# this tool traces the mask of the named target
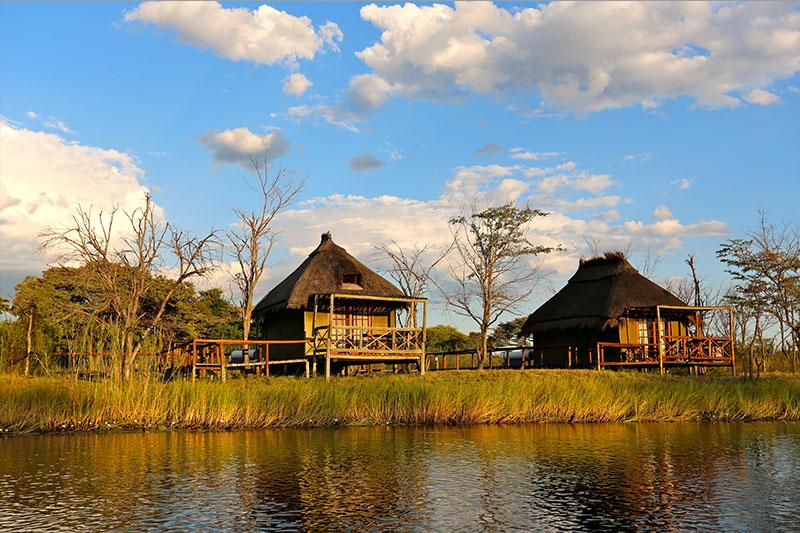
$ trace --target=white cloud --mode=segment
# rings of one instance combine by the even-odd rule
[[[654,154],[651,152],[644,152],[642,153],[625,155],[623,159],[626,161],[641,161],[643,162],[652,159]]]
[[[295,73],[288,77],[288,78],[282,89],[285,94],[296,95],[302,95],[313,83],[308,80],[302,73]]]
[[[594,194],[598,194],[604,190],[615,184],[610,175],[604,174],[601,175],[591,174],[586,171],[570,174],[561,174],[547,177],[540,180],[538,184],[538,190],[544,193],[551,194],[555,193],[558,188],[569,188],[578,191],[585,191]]]
[[[250,163],[250,156],[257,156],[266,153],[269,162],[287,153],[292,144],[285,138],[280,130],[274,129],[269,133],[261,135],[253,133],[244,127],[231,130],[225,130],[219,133],[217,129],[211,129],[205,134],[197,139],[212,151],[212,159],[219,163],[238,163],[248,167]]]
[[[0,272],[25,270],[34,273],[45,266],[47,258],[35,253],[39,243],[38,235],[48,227],[57,227],[68,222],[79,204],[85,208],[108,210],[116,205],[129,211],[141,204],[147,188],[141,184],[143,173],[132,156],[123,152],[78,144],[55,134],[29,130],[3,121],[0,125],[0,174],[2,178],[0,213]]]
[[[744,95],[743,94],[743,99],[750,104],[767,105],[781,103],[781,98],[777,95],[761,89],[755,89]]]
[[[175,30],[179,42],[192,44],[202,48],[212,48],[216,54],[233,61],[244,60],[271,65],[277,62],[293,65],[299,59],[310,60],[327,46],[336,51],[344,35],[333,21],[315,28],[307,16],[297,17],[263,4],[253,10],[245,8],[225,8],[218,2],[145,2],[125,14],[125,20],[153,24],[161,28]]]
[[[285,115],[287,119],[299,122],[306,119],[312,119],[316,120],[321,119],[328,123],[348,130],[352,132],[360,132],[356,124],[366,121],[364,116],[341,108],[333,105],[326,104],[310,105],[304,104],[299,106],[290,107],[287,111]]]
[[[373,72],[361,76],[369,76],[375,106],[396,95],[414,99],[451,100],[473,92],[506,95],[523,92],[540,94],[545,106],[583,113],[638,104],[647,110],[658,106],[661,101],[687,94],[699,105],[712,108],[738,106],[743,92],[766,87],[777,79],[788,78],[800,70],[800,13],[795,3],[716,4],[704,3],[632,3],[558,2],[512,10],[489,3],[462,2],[452,7],[441,4],[366,5],[361,8],[361,17],[376,26],[381,32],[380,40],[356,54]]]
[[[35,119],[39,118],[39,115],[32,111],[28,111],[26,114],[27,117],[31,119]]]
[[[663,205],[659,205],[654,211],[652,215],[654,219],[663,220],[667,220],[672,218],[673,216],[671,212],[667,207]]]
[[[58,130],[64,133],[74,135],[77,133],[68,127],[66,123],[53,117],[50,117],[41,124],[46,127],[52,129]]]
[[[674,180],[669,183],[672,185],[678,185],[680,190],[689,189],[691,186],[692,180],[691,180],[683,178],[682,179]]]
[[[523,151],[519,148],[515,148],[510,151],[513,152],[512,158],[526,160],[538,160],[550,158],[558,156],[563,154],[563,152],[531,152]]]

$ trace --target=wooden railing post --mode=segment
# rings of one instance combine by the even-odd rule
[[[330,369],[331,349],[331,345],[333,341],[333,320],[334,300],[334,296],[332,293],[330,296],[329,321],[329,331],[327,347],[326,353],[325,368],[325,376],[326,382],[330,380]]]
[[[265,377],[268,378],[270,377],[269,360],[269,348],[270,344],[268,343],[264,345],[264,363]],[[308,362],[306,362],[306,371],[308,374]]]
[[[192,344],[192,382],[196,381],[196,376],[197,370],[196,372],[197,358],[197,352],[196,339],[193,339]]]
[[[728,307],[729,314],[730,332],[729,330],[730,340],[731,366],[732,370],[732,374],[735,378],[736,374],[735,363],[734,333],[733,320],[732,307]]]
[[[664,374],[663,348],[661,340],[661,321],[660,306],[656,306],[656,322],[655,326],[656,334],[656,339],[659,361],[660,373]]]
[[[221,378],[224,383],[227,377],[226,372],[226,363],[224,353],[224,347],[222,343],[218,343],[218,350],[219,360],[221,368]]]

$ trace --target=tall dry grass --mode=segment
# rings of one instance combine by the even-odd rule
[[[463,371],[420,375],[376,375],[334,379],[330,382],[289,377],[237,379],[226,382],[165,382],[140,377],[125,383],[6,375],[0,375],[0,430],[13,433],[83,430],[194,428],[252,428],[347,425],[661,421],[713,420],[736,421],[775,420],[800,421],[800,378],[776,375],[756,382],[728,377],[665,376],[627,372],[559,370],[527,370],[490,372]]]

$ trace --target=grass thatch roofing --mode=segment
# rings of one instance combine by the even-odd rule
[[[625,258],[623,252],[610,252],[602,256],[580,261],[578,270],[562,289],[530,315],[522,328],[523,335],[551,330],[579,328],[592,329],[602,329],[615,326],[627,308],[661,305],[686,306],[678,298],[640,274]]]
[[[364,265],[333,242],[330,231],[322,235],[320,244],[297,269],[268,293],[257,305],[254,310],[254,315],[287,309],[303,309],[313,305],[309,299],[315,294],[347,294],[386,297],[405,297],[403,293],[391,283]],[[360,274],[360,284],[343,283],[343,274]],[[388,302],[381,307],[395,308],[405,304],[395,302]]]

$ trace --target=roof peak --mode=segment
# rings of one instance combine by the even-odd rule
[[[589,258],[581,258],[579,261],[579,268],[618,264],[619,263],[628,263],[628,262],[623,251],[610,251],[601,256],[596,256]]]

